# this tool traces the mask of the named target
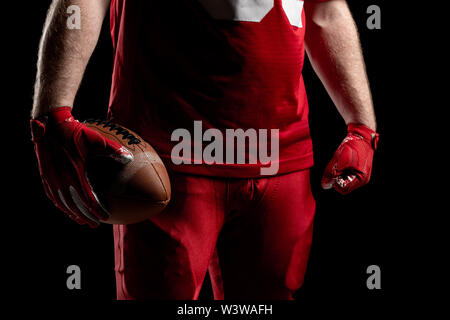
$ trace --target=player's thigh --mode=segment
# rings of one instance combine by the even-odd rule
[[[224,232],[220,235],[219,256],[222,274],[225,298],[261,298],[290,299],[293,291],[297,290],[302,284],[305,272],[311,244],[313,223],[315,208],[315,203],[311,190],[309,178],[309,170],[304,170],[270,178],[266,189],[257,207],[251,212],[236,219],[229,224],[224,226]]]
[[[172,199],[167,208],[158,216],[138,224],[114,226],[117,291],[119,298],[128,299],[192,299],[197,297],[206,271],[209,260],[214,248],[220,226],[222,222],[220,209],[216,200],[220,186],[214,181],[210,179],[180,174],[171,174],[172,188]]]

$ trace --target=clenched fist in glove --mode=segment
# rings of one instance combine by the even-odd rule
[[[339,146],[332,159],[326,168],[322,180],[322,188],[328,189],[333,188],[342,194],[347,194],[369,182],[371,174],[373,157],[374,151],[376,150],[379,137],[377,133],[366,126],[361,124],[349,124],[347,128],[348,132],[347,136]]]
[[[90,184],[86,174],[86,163],[89,158],[100,156],[109,157],[124,164],[130,162],[133,158],[132,154],[118,143],[108,139],[73,118],[70,107],[60,107],[52,110],[43,118],[31,120],[31,129],[41,177],[46,194],[60,210],[64,212],[71,218],[80,224],[87,224],[92,227],[98,226],[100,220],[108,219],[109,214],[99,201]]]

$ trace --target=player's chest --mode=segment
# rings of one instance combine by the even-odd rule
[[[198,0],[205,8],[213,18],[223,20],[230,20],[248,22],[253,22],[257,23],[262,21],[266,16],[272,12],[278,14],[284,14],[289,20],[290,24],[299,28],[303,27],[302,17],[304,1],[298,0]]]

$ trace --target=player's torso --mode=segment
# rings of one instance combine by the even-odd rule
[[[164,111],[194,113],[212,121],[215,127],[278,127],[299,119],[304,111],[306,102],[301,74],[304,56],[304,18],[303,1],[295,0],[174,0],[170,1],[152,0],[112,0],[112,16],[114,38],[116,50],[116,67],[123,70],[115,70],[116,75],[126,79],[129,74],[137,83],[133,87],[134,94],[149,103],[164,107]],[[120,86],[120,79],[112,79]]]

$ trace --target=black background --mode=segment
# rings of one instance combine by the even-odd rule
[[[326,298],[332,301],[363,302],[376,308],[380,302],[396,300],[408,294],[420,294],[419,287],[425,280],[420,276],[421,262],[429,254],[421,240],[423,230],[414,229],[412,223],[421,208],[411,171],[411,144],[419,139],[410,118],[415,112],[415,106],[421,103],[415,84],[417,52],[407,49],[413,39],[420,39],[420,29],[410,28],[407,7],[394,7],[393,1],[370,1],[362,0],[349,3],[359,30],[376,109],[380,139],[379,149],[375,156],[372,179],[369,185],[346,196],[320,189],[320,180],[324,167],[345,135],[345,125],[307,61],[304,71],[310,106],[310,124],[315,154],[315,165],[312,171],[312,186],[317,205],[313,244],[304,286],[295,294],[299,301],[313,298],[320,301]],[[4,263],[7,289],[10,296],[31,301],[46,299],[67,301],[92,300],[114,304],[115,294],[112,226],[104,225],[94,230],[76,225],[57,210],[45,196],[41,184],[29,131],[29,123],[38,44],[49,1],[39,0],[6,11],[4,19],[12,19],[3,35],[3,52],[8,54],[3,67],[7,74],[3,88],[6,98],[3,108],[13,113],[14,132],[6,131],[2,133],[3,141],[14,141],[13,145],[6,146],[6,153],[15,155],[13,160],[7,156],[3,182],[5,186],[3,214],[4,218]],[[108,101],[112,66],[112,48],[108,29],[110,24],[106,20],[99,44],[90,62],[76,101],[74,115],[80,119],[105,116]],[[79,265],[82,271],[82,290],[69,291],[66,287],[66,267],[72,264]],[[382,30],[368,30],[366,26],[367,7],[372,4],[380,5],[382,12]],[[381,290],[368,290],[366,286],[366,268],[373,263],[381,268]],[[209,285],[206,281],[200,299],[211,300]]]

